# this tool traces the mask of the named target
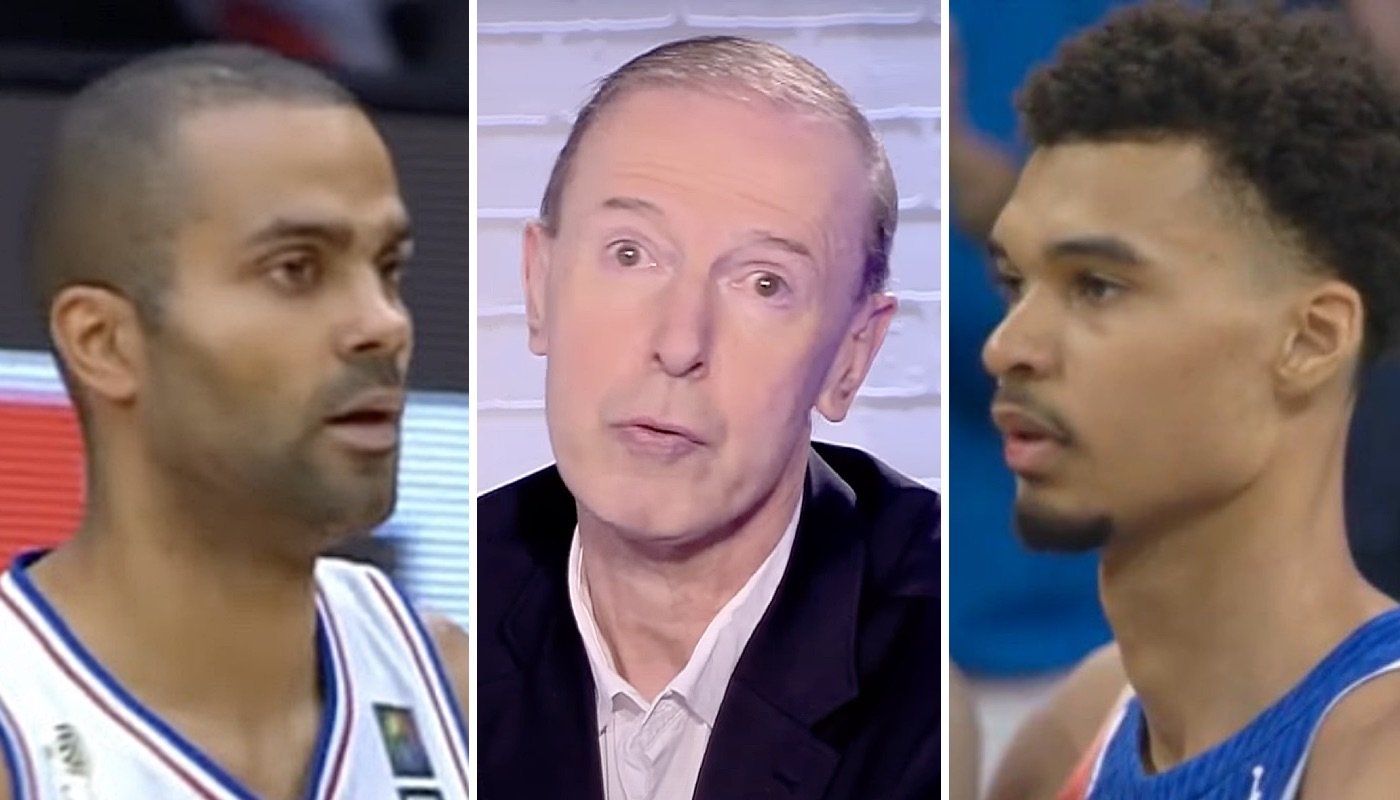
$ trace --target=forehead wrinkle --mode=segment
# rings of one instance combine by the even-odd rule
[[[848,206],[845,179],[855,181],[867,203],[874,202],[866,164],[848,129],[837,121],[809,116],[788,108],[762,103],[746,104],[701,88],[679,87],[634,87],[604,111],[581,143],[574,180],[587,173],[598,174],[599,161],[612,162],[615,171],[624,175],[647,169],[672,182],[677,175],[695,181],[694,169],[685,169],[693,162],[680,157],[675,139],[683,136],[692,149],[702,149],[699,158],[719,170],[712,175],[701,175],[726,199],[735,197],[789,214],[793,210],[782,208],[763,191],[746,190],[762,173],[764,169],[744,171],[745,158],[731,158],[723,148],[738,145],[749,154],[774,156],[774,162],[792,166],[800,185],[813,186],[812,171],[786,156],[787,151],[775,145],[796,138],[822,149],[839,141],[842,157],[833,160],[850,161],[851,173],[830,169],[835,185],[819,188],[824,207],[819,213],[826,217]],[[649,105],[675,105],[678,96],[695,98],[701,103],[736,104],[736,123],[722,135],[714,137],[693,137],[670,130],[663,115],[643,113]],[[636,136],[637,129],[646,134],[628,150],[615,145],[616,140]],[[815,228],[828,227],[825,219],[803,221]],[[861,236],[864,240],[864,222],[866,208],[861,208]]]

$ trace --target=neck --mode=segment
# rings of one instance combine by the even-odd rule
[[[192,496],[182,483],[153,469],[129,464],[122,470],[104,470],[104,480],[94,481],[85,522],[73,539],[34,566],[33,579],[88,649],[132,693],[160,712],[237,720],[251,728],[272,724],[319,701],[315,628],[314,553],[294,555],[268,547],[269,542],[314,542],[317,532],[289,529],[289,522],[257,514],[235,514],[229,504]]]
[[[664,554],[640,545],[580,507],[579,528],[583,570],[599,632],[612,654],[618,673],[650,701],[685,668],[702,634],[723,607],[741,590],[772,552],[796,513],[804,489],[807,448],[802,447],[776,487],[733,530],[703,538],[704,546],[679,553]]]
[[[1349,556],[1342,505],[1344,427],[1324,447],[1283,453],[1257,481],[1225,503],[1164,530],[1126,532],[1103,551],[1100,593],[1131,684],[1142,704],[1149,732],[1151,762],[1160,771],[1201,753],[1239,731],[1293,687],[1355,628],[1392,604],[1362,579]]]

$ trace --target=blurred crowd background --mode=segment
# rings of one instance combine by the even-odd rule
[[[233,40],[263,45],[288,55],[334,68],[382,77],[398,77],[400,90],[418,92],[426,85],[466,87],[470,35],[467,3],[450,0],[125,0],[118,4],[84,0],[8,0],[0,6],[0,43],[46,51],[71,50],[89,53],[132,53],[199,40]],[[465,105],[465,92],[460,92],[447,102]]]

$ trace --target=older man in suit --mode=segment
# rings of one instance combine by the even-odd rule
[[[861,451],[811,443],[811,411],[835,421],[845,416],[885,336],[896,302],[884,289],[898,204],[884,149],[845,92],[812,64],[770,45],[726,36],[664,44],[610,74],[581,112],[551,174],[539,217],[524,237],[524,279],[531,350],[547,357],[546,416],[556,465],[487,495],[480,504],[480,773],[483,796],[526,798],[923,798],[937,796],[939,781],[939,498]]]

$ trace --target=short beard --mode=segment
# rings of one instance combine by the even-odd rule
[[[1114,523],[1107,514],[1083,516],[1072,516],[1031,504],[1018,503],[1015,510],[1015,528],[1022,543],[1032,551],[1052,553],[1082,553],[1100,549],[1108,543],[1114,534]]]

